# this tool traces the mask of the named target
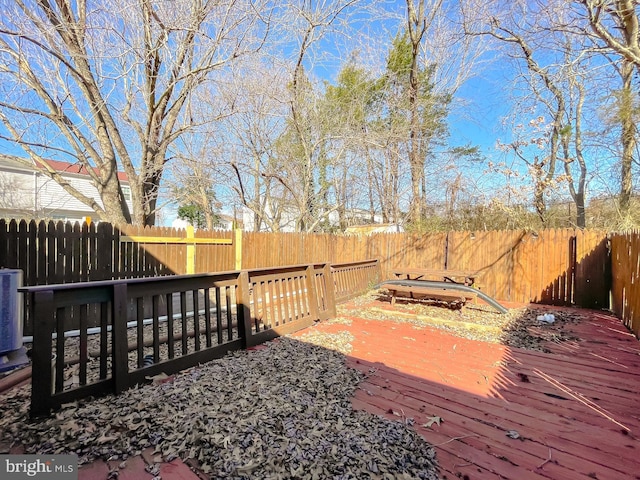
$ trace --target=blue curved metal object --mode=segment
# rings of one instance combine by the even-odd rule
[[[419,287],[429,287],[442,288],[450,290],[455,290],[472,293],[497,310],[502,314],[509,312],[506,308],[499,304],[496,300],[482,292],[469,286],[452,282],[424,280],[389,280],[380,283],[374,287],[375,289],[384,287],[386,285],[414,286]]]

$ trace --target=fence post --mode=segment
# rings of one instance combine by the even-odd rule
[[[252,321],[250,307],[249,276],[247,271],[242,271],[238,278],[238,285],[236,297],[237,319],[238,331],[242,341],[242,345],[244,349],[255,345],[252,339]]]
[[[33,292],[30,299],[31,318],[34,319],[33,330],[31,401],[30,415],[32,418],[41,415],[48,415],[50,411],[53,381],[52,368],[52,334],[55,321],[54,310],[54,294],[52,290]],[[63,351],[57,354],[64,355]],[[64,336],[63,332],[57,333]]]
[[[112,350],[113,354],[112,361],[112,374],[114,385],[114,391],[117,395],[128,388],[128,349],[127,326],[127,287],[126,283],[118,283],[113,286],[112,299],[113,297],[112,320]]]
[[[195,274],[195,261],[196,247],[195,242],[187,243],[186,250],[186,274]],[[186,230],[186,236],[188,240],[195,238],[194,232],[195,232],[193,225],[187,225]]]
[[[242,270],[242,242],[243,230],[236,227],[235,232],[235,237],[234,241],[235,249],[235,270]]]
[[[569,263],[567,283],[567,296],[565,304],[567,306],[573,306],[576,298],[575,291],[575,279],[577,263],[577,239],[576,235],[569,236]]]

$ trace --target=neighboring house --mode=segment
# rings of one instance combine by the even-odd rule
[[[82,221],[89,218],[96,222],[100,220],[98,213],[66,192],[60,185],[41,173],[34,167],[29,167],[6,156],[0,154],[0,218],[27,218],[72,221]],[[102,206],[102,201],[85,168],[78,165],[65,162],[53,161],[47,161],[48,165],[62,175],[72,186],[85,195],[95,199],[98,204]],[[131,192],[126,175],[122,172],[118,172],[125,198],[132,211]]]
[[[382,224],[382,216],[377,214],[372,219],[369,211],[361,209],[352,208],[343,211],[343,224],[350,225],[365,224]],[[296,224],[299,217],[299,211],[293,206],[288,206],[280,212],[279,227],[279,232],[296,232]],[[245,231],[256,231],[254,217],[254,212],[245,206],[242,211],[242,219]],[[328,222],[331,227],[337,227],[341,224],[339,214],[336,210],[332,210],[327,214]],[[264,223],[262,222],[260,231],[270,231]],[[270,214],[267,204],[267,215]]]
[[[288,206],[282,209],[278,223],[279,232],[295,232],[298,215],[298,211],[292,206]],[[247,207],[242,207],[242,222],[245,231],[249,232],[258,231],[264,232],[273,231],[263,222],[260,223],[260,229],[256,228],[255,213]],[[272,218],[273,214],[269,204],[266,205],[265,211],[265,215]]]
[[[234,229],[234,226],[236,223],[238,228],[242,228],[241,222],[236,222],[233,216],[224,214],[218,214],[218,220],[213,226],[213,230],[220,230],[229,231]],[[184,229],[191,224],[188,221],[183,219],[178,218],[172,221],[172,228],[180,229]]]
[[[374,233],[396,233],[405,232],[404,228],[400,225],[396,224],[368,224],[366,225],[356,225],[350,226],[345,229],[345,234],[362,235],[370,235]]]
[[[214,224],[213,229],[218,230],[232,230],[235,228],[242,228],[242,221],[235,220],[233,216],[224,214],[218,214],[218,221]]]
[[[346,209],[343,213],[343,225],[345,224],[349,226],[371,224],[382,224],[383,218],[381,214],[374,214],[373,219],[371,216],[371,212],[363,209],[352,208],[350,209]],[[337,226],[340,224],[340,218],[337,211],[331,211],[328,216],[330,225]]]

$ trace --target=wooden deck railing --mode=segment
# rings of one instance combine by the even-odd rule
[[[379,260],[366,260],[364,261],[332,265],[332,270],[335,283],[335,290],[336,302],[339,303],[346,301],[366,291],[381,281],[381,272]]]
[[[363,292],[379,278],[378,260],[372,261],[332,266],[328,264],[298,265],[272,269],[245,270],[217,273],[34,286],[22,288],[34,322],[32,357],[33,366],[31,416],[46,415],[63,404],[86,397],[120,392],[161,373],[170,374],[212,359],[224,356],[227,352],[253,346],[278,336],[304,328],[317,321],[335,316],[336,297],[346,298]]]

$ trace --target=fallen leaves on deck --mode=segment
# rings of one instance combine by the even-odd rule
[[[385,305],[385,297],[382,293],[374,300],[370,294],[361,298],[356,307],[366,305],[367,299],[371,302],[366,309],[357,308],[358,316],[365,319],[411,324],[418,328],[431,327],[441,329],[460,337],[473,340],[504,344],[513,347],[542,351],[546,351],[545,342],[551,341],[557,343],[579,340],[576,337],[566,332],[565,328],[566,324],[582,321],[580,313],[559,310],[554,312],[555,323],[550,324],[537,320],[538,316],[547,312],[547,310],[532,308],[511,309],[507,314],[502,314],[485,304],[468,304],[463,310],[454,310],[441,305],[421,301],[397,302],[392,309]],[[349,315],[348,308],[339,305],[338,311],[340,315]],[[375,308],[370,305],[380,305]]]
[[[442,418],[438,416],[431,416],[433,417],[429,417],[427,422],[422,426],[425,428],[431,428],[432,425],[435,424],[439,426],[442,422]]]
[[[405,422],[393,421],[352,409],[350,399],[364,374],[345,366],[345,356],[335,351],[288,338],[283,338],[260,350],[237,352],[175,376],[171,382],[139,386],[119,395],[67,404],[50,419],[34,422],[28,420],[29,388],[15,389],[0,401],[0,431],[11,440],[22,443],[28,453],[48,454],[77,453],[82,463],[98,457],[113,460],[125,460],[152,445],[165,457],[193,458],[213,478],[438,478],[434,450]],[[347,336],[329,338],[334,344],[348,343]]]

